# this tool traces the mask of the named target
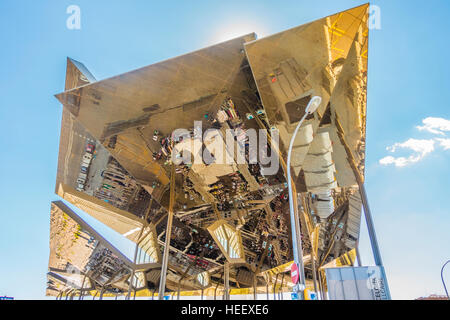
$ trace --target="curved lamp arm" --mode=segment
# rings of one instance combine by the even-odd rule
[[[445,267],[450,261],[449,259],[442,267],[441,270],[441,278],[444,288],[446,294],[448,299],[450,300],[449,294],[447,290],[443,275],[443,272]]]
[[[322,100],[320,96],[314,96],[310,101],[307,106],[305,110],[305,115],[301,119],[298,124],[291,138],[288,152],[287,161],[287,178],[289,198],[290,217],[293,249],[294,262],[299,266],[299,274],[300,284],[305,285],[305,280],[302,249],[301,239],[298,239],[296,231],[296,221],[294,211],[294,206],[292,186],[291,171],[291,155],[294,142],[296,136],[300,127],[307,116],[315,112],[319,106]],[[300,229],[299,232],[300,235]]]

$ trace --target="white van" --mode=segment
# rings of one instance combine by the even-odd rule
[[[85,153],[83,157],[83,159],[89,160],[89,162],[92,158],[92,154],[88,153]]]
[[[90,159],[87,159],[83,157],[82,161],[82,165],[86,167],[89,167],[90,163]]]
[[[82,161],[81,166],[83,166],[87,168],[89,168],[90,161],[85,159],[83,159],[83,163]]]

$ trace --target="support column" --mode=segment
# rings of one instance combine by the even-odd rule
[[[359,238],[356,242],[355,248],[356,252],[357,266],[359,267],[363,266],[362,265],[359,249]]]
[[[224,265],[224,299],[226,300],[230,300],[229,279],[229,267],[230,269],[229,263],[227,260]]]
[[[257,300],[257,278],[256,273],[254,273],[253,282],[253,296],[254,300]]]
[[[357,180],[358,180],[359,188],[363,204],[366,222],[368,231],[373,253],[375,264],[380,267],[381,272],[385,283],[386,296],[390,301],[391,297],[389,287],[387,281],[381,256],[378,244],[374,226],[370,209],[365,188],[360,176]]]
[[[273,288],[273,292],[274,300],[276,300],[276,288],[279,275],[279,273],[277,273],[276,278],[274,282]]]
[[[168,219],[167,223],[164,253],[163,258],[161,271],[158,300],[163,300],[164,298],[165,289],[167,272],[168,264],[168,260],[170,252],[170,247],[171,233],[173,217],[173,212],[175,184],[175,165],[172,163],[171,170],[170,190]]]
[[[81,287],[80,289],[80,293],[79,300],[82,300],[83,296],[83,292],[86,276],[86,274],[84,274],[84,275]]]
[[[139,258],[140,256],[139,245],[142,241],[141,237],[145,228],[148,224],[147,220],[149,215],[150,214],[153,202],[153,198],[151,198],[150,202],[149,207],[145,215],[144,222],[140,230],[136,243],[133,262],[135,266],[137,263],[137,256],[139,250],[139,252]],[[130,281],[129,287],[127,295],[125,299],[128,300],[130,299],[132,287],[132,281]],[[130,280],[134,279],[135,271],[134,267],[131,272]]]
[[[217,282],[214,292],[214,300],[216,300],[216,296],[218,287],[224,275],[222,274],[219,281]]]
[[[283,287],[284,283],[285,273],[283,273],[282,278],[281,285],[279,289],[278,294],[279,300],[283,300]],[[280,290],[281,288],[281,292],[280,294]]]
[[[368,231],[373,254],[375,264],[380,267],[382,274],[383,278],[386,282],[385,284],[386,294],[389,300],[391,299],[390,292],[385,273],[382,261],[374,226],[366,192],[364,184],[364,179],[359,170],[355,162],[353,155],[344,138],[342,126],[336,116],[335,122],[338,130],[337,129],[338,136],[345,149],[347,155],[347,159],[353,171],[354,175],[359,187],[359,190],[364,210],[365,217]]]
[[[314,252],[312,252],[311,251],[311,256],[312,268],[313,278],[314,290],[316,293],[316,294],[318,293],[317,278],[316,269],[315,256]],[[312,248],[312,251],[314,250],[313,246]]]
[[[326,295],[325,286],[324,288],[325,279],[323,279],[322,275],[322,271],[319,270],[318,273],[319,278],[319,282],[321,289],[321,296],[322,300],[328,300]]]

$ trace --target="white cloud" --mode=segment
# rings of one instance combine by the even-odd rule
[[[393,153],[396,152],[398,148],[405,149],[409,149],[414,153],[407,157],[401,157],[387,156],[379,160],[380,165],[394,165],[397,167],[403,167],[420,161],[428,154],[435,150],[435,143],[436,143],[445,150],[450,150],[450,138],[418,139],[411,138],[402,143],[397,143],[385,149]],[[423,126],[416,126],[417,129],[421,131],[426,131],[438,135],[445,136],[447,132],[450,132],[450,120],[442,118],[428,117],[422,120]]]
[[[424,139],[413,139],[411,138],[406,141],[402,143],[396,143],[392,146],[387,148],[388,151],[394,152],[399,148],[411,149],[412,150],[424,156],[428,153],[432,152],[434,149],[434,145],[435,141],[431,139],[428,140]]]
[[[428,140],[424,139],[412,139],[412,138],[402,143],[397,143],[387,148],[388,151],[393,152],[400,148],[404,149],[408,149],[415,152],[411,156],[407,157],[399,157],[387,156],[379,160],[380,165],[388,165],[392,164],[398,167],[403,167],[417,162],[421,160],[428,154],[434,151],[435,140],[431,139]]]
[[[417,126],[416,128],[422,131],[424,130],[434,134],[445,135],[445,131],[446,132],[450,131],[450,120],[449,120],[442,118],[428,117],[422,120],[423,126]]]
[[[408,164],[408,160],[406,158],[402,157],[395,158],[392,156],[386,156],[386,157],[379,160],[379,163],[383,165],[388,165],[393,164],[397,167],[402,167],[407,165]]]
[[[444,150],[449,150],[450,148],[450,139],[446,139],[438,138],[436,140],[439,142],[440,146],[444,148]]]

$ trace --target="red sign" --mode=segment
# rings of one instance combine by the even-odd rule
[[[299,270],[297,264],[294,262],[291,266],[291,279],[293,284],[297,284],[299,280]]]

